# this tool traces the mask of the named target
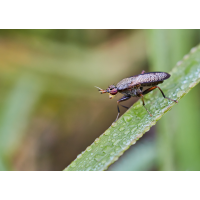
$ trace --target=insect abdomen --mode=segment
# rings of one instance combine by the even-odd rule
[[[156,85],[163,82],[164,80],[169,78],[170,76],[170,74],[163,72],[149,72],[151,73],[146,73],[135,76],[134,76],[127,78],[124,79],[117,84],[117,87],[119,91],[134,87],[134,86],[139,85],[147,86]],[[156,84],[153,84],[154,83]]]
[[[155,82],[159,82],[169,78],[170,76],[170,74],[163,72],[150,72],[152,73],[147,73],[139,75],[138,76],[134,81],[134,82],[138,82],[136,84],[150,83]]]

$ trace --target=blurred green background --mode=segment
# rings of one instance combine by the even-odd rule
[[[0,122],[0,170],[62,170],[68,165],[98,137],[106,130],[115,119],[117,114],[116,101],[122,96],[118,95],[114,100],[109,100],[108,95],[100,95],[95,86],[106,89],[108,85],[115,84],[124,78],[139,74],[143,69],[147,72],[154,71],[160,71],[169,72],[182,57],[193,47],[200,43],[200,30],[116,30],[0,30]],[[107,169],[112,171],[121,170],[127,171],[138,170],[200,170],[200,118],[199,85],[187,95],[134,145],[115,163]],[[133,98],[123,104],[130,106],[139,99]],[[127,111],[121,107],[121,113]]]

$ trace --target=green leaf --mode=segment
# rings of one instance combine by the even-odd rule
[[[142,101],[140,100],[133,105],[117,122],[113,124],[83,152],[77,156],[77,159],[72,162],[65,170],[72,171],[83,171],[87,170],[96,171],[105,170],[123,154],[131,145],[135,144],[137,140],[142,137],[144,133],[148,131],[161,117],[173,107],[176,103],[163,98],[163,97],[159,91],[155,91],[145,95],[145,102],[146,106],[154,117],[150,117],[142,105]],[[188,55],[184,56],[183,60],[178,62],[176,66],[172,69],[171,73],[171,77],[162,84],[160,86],[166,96],[172,99],[179,100],[193,88],[200,80],[200,46],[192,49]]]

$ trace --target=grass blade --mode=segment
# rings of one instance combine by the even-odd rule
[[[157,92],[148,93],[145,97],[145,102],[147,107],[153,115],[153,117],[150,117],[142,105],[142,101],[140,100],[131,107],[117,122],[113,124],[83,152],[77,156],[77,159],[72,162],[65,170],[72,171],[83,171],[88,170],[95,171],[106,170],[108,166],[117,160],[131,145],[135,144],[137,140],[143,136],[143,134],[149,130],[151,126],[155,125],[158,120],[176,104],[163,98],[161,94],[158,90]],[[200,46],[192,49],[190,54],[186,55],[183,60],[178,62],[176,66],[174,67],[170,73],[171,75],[170,79],[167,80],[160,86],[163,91],[167,97],[174,99],[179,100],[193,88],[200,80]]]

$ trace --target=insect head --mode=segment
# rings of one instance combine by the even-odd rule
[[[95,87],[99,89],[99,91],[101,94],[105,93],[109,93],[109,99],[112,99],[114,96],[115,98],[115,96],[118,92],[117,87],[113,85],[111,85],[105,90],[104,90],[96,86]]]

